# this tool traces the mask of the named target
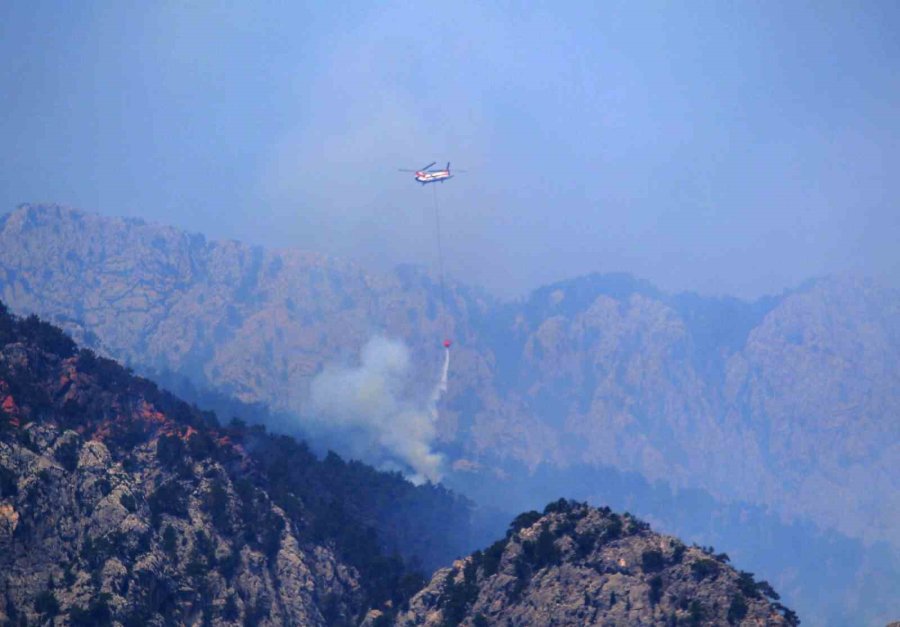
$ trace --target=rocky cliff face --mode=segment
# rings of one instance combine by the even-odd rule
[[[256,515],[273,527],[255,530],[239,514],[244,507],[236,486],[219,463],[201,460],[175,473],[159,464],[153,440],[133,450],[128,471],[101,441],[86,440],[75,431],[31,424],[18,434],[18,441],[0,441],[0,468],[7,478],[0,510],[0,538],[4,608],[0,609],[0,619],[15,624],[23,618],[34,624],[58,616],[75,625],[110,624],[113,619],[127,625],[177,623],[243,624],[247,620],[269,625],[290,624],[327,625],[336,619],[349,623],[363,605],[358,572],[340,561],[327,546],[310,546],[299,538],[283,511],[260,495],[255,498]],[[221,499],[223,521],[216,525],[208,506],[213,499]]]
[[[820,280],[781,296],[753,303],[661,293],[649,285],[623,276],[593,276],[542,288],[520,303],[502,304],[452,284],[447,297],[451,334],[455,339],[451,384],[437,424],[439,443],[458,472],[502,473],[506,464],[611,466],[679,487],[702,487],[721,499],[749,501],[867,541],[883,540],[900,547],[896,518],[900,513],[900,489],[895,468],[900,461],[900,394],[900,295],[859,281]],[[53,207],[23,206],[0,221],[0,293],[18,313],[38,312],[67,327],[76,337],[146,372],[174,372],[248,402],[261,402],[275,410],[306,411],[310,381],[327,363],[349,359],[374,331],[405,339],[421,372],[437,370],[442,334],[437,288],[427,277],[407,269],[382,277],[333,259],[292,250],[271,251],[231,242],[213,242],[169,228]]]
[[[428,625],[432,626],[543,625],[571,626],[596,625],[797,625],[799,621],[792,611],[777,603],[778,596],[766,582],[756,582],[751,574],[737,571],[728,565],[728,557],[697,547],[687,547],[676,538],[654,534],[646,524],[632,517],[561,500],[548,506],[543,515],[533,512],[519,516],[511,526],[506,538],[436,573],[429,584],[411,599],[410,609],[395,620],[398,626]]]
[[[369,607],[395,607],[423,581],[386,552],[421,549],[424,542],[451,552],[445,539],[454,535],[428,516],[404,518],[404,511],[423,509],[457,531],[465,526],[465,504],[436,487],[416,488],[395,475],[384,475],[358,464],[347,464],[333,455],[321,462],[295,441],[236,423],[222,428],[213,417],[187,405],[115,364],[75,345],[57,329],[35,318],[15,319],[0,304],[0,624],[44,623],[82,625],[223,624],[304,625],[356,624]]]
[[[559,285],[536,293],[508,324],[517,340],[506,360],[516,368],[511,377],[516,384],[506,396],[542,425],[553,425],[555,438],[542,437],[540,430],[523,429],[519,415],[482,410],[475,418],[475,439],[490,448],[500,444],[497,433],[522,433],[535,462],[551,458],[561,450],[588,464],[608,464],[681,486],[702,486],[717,496],[767,504],[785,514],[803,516],[852,536],[900,544],[900,536],[891,521],[900,513],[900,484],[891,468],[900,462],[900,423],[892,419],[900,410],[900,368],[891,355],[900,353],[900,294],[863,283],[827,279],[769,301],[755,304],[665,296],[637,283],[618,293],[599,277]],[[839,492],[842,499],[823,498]]]
[[[437,289],[426,277],[412,272],[387,277],[368,273],[352,264],[298,250],[268,250],[231,241],[209,242],[202,236],[133,220],[107,218],[58,207],[24,207],[1,219],[0,286],[3,298],[14,310],[50,316],[78,339],[108,351],[129,364],[188,374],[196,383],[216,386],[247,402],[263,402],[275,409],[297,409],[296,400],[304,398],[312,376],[328,361],[354,354],[376,329],[407,338],[413,327],[418,334],[410,338],[416,349],[429,338],[430,355],[437,364],[444,331],[438,323]],[[480,303],[459,298],[453,306],[463,308]]]

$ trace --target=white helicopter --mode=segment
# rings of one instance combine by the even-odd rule
[[[448,162],[445,169],[439,170],[430,170],[437,162],[433,162],[418,170],[404,169],[398,170],[404,172],[413,172],[415,180],[423,184],[433,183],[438,181],[442,182],[453,177],[450,170],[450,162]]]

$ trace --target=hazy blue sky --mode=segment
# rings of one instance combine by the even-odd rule
[[[490,3],[256,2],[6,2],[0,4],[0,212],[23,202],[53,201],[107,214],[135,216],[209,234],[278,246],[302,246],[385,266],[404,261],[432,263],[431,192],[395,169],[448,160],[469,171],[437,189],[444,217],[448,271],[454,276],[510,295],[552,280],[592,271],[629,271],[668,289],[753,296],[782,289],[812,275],[836,272],[865,273],[900,285],[900,2],[655,2]]]

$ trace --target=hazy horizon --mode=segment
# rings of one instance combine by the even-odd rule
[[[0,129],[8,147],[0,158],[0,213],[23,203],[52,202],[106,215],[123,215],[254,244],[315,250],[384,270],[400,263],[435,264],[431,192],[396,170],[449,161],[466,172],[438,188],[448,275],[509,298],[553,281],[596,272],[627,272],[669,291],[757,298],[826,274],[866,275],[900,287],[898,172],[900,81],[897,75],[899,8],[883,3],[738,4],[696,3],[687,8],[621,3],[483,7],[471,2],[444,6],[344,3],[337,7],[272,3],[262,7],[168,2],[134,6],[10,2],[0,7],[0,50],[9,61],[0,72]]]

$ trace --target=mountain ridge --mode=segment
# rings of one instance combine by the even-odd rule
[[[899,545],[893,521],[900,508],[894,469],[900,460],[898,425],[900,370],[892,356],[900,352],[900,296],[873,283],[844,278],[821,278],[756,303],[662,293],[643,281],[619,275],[554,283],[519,301],[504,302],[452,282],[447,283],[447,319],[454,342],[449,390],[440,407],[433,446],[448,457],[447,478],[494,481],[502,491],[505,477],[552,467],[562,476],[569,471],[638,473],[650,483],[664,482],[674,491],[702,489],[723,503],[747,503],[783,520],[809,523],[868,544],[888,541],[895,556]],[[375,333],[404,340],[424,385],[442,357],[439,283],[410,266],[385,275],[367,273],[349,263],[295,251],[284,254],[234,242],[213,242],[166,227],[139,224],[56,208],[25,206],[12,213],[0,230],[0,293],[18,313],[38,312],[145,374],[167,372],[248,404],[264,405],[283,418],[279,429],[302,432],[309,383],[328,364],[353,362],[361,346]],[[564,493],[581,500],[597,492]]]
[[[900,498],[871,504],[862,498],[865,482],[882,483],[900,454],[887,444],[900,435],[890,416],[900,409],[900,399],[889,391],[900,383],[900,370],[889,356],[900,348],[900,297],[897,292],[854,281],[823,278],[781,295],[742,305],[735,299],[704,299],[685,294],[669,296],[633,277],[595,275],[541,288],[521,302],[501,303],[450,282],[446,301],[449,332],[455,338],[453,380],[438,420],[438,445],[454,449],[461,464],[489,466],[507,457],[533,466],[539,463],[604,463],[671,482],[676,487],[702,487],[720,496],[773,506],[785,516],[803,515],[855,537],[900,543],[894,527],[872,526],[871,507],[884,509],[883,521],[900,512]],[[351,264],[304,252],[281,253],[231,242],[215,242],[171,228],[103,217],[61,208],[24,206],[6,217],[0,238],[0,294],[19,313],[36,312],[68,324],[67,330],[95,338],[110,354],[141,370],[180,373],[195,383],[277,411],[301,413],[307,409],[309,383],[325,364],[348,359],[374,332],[404,339],[419,370],[437,367],[441,352],[433,338],[444,336],[437,283],[406,268],[386,277],[367,273]],[[838,510],[823,509],[813,500],[825,490],[842,490],[853,499]]]
[[[674,487],[704,487],[720,497],[769,505],[788,517],[800,515],[853,536],[900,544],[894,527],[872,526],[871,508],[883,508],[882,521],[900,512],[900,498],[871,504],[862,497],[867,481],[882,485],[900,454],[887,443],[900,437],[890,416],[900,409],[900,399],[889,391],[900,383],[900,370],[889,356],[900,347],[900,294],[847,279],[818,279],[790,292],[753,302],[662,294],[646,282],[622,275],[594,275],[541,288],[521,302],[503,303],[449,282],[446,319],[455,342],[453,378],[437,424],[438,445],[454,451],[461,464],[492,467],[507,457],[527,464],[603,463],[671,482]],[[45,315],[142,371],[180,373],[196,384],[283,412],[301,413],[307,409],[309,383],[325,364],[346,360],[375,332],[407,342],[417,370],[437,369],[444,333],[437,282],[408,268],[383,276],[367,273],[352,264],[307,252],[276,252],[232,242],[214,242],[173,229],[53,207],[23,206],[6,217],[0,236],[0,293],[15,311]],[[840,489],[852,499],[840,509],[823,509],[814,495]]]
[[[678,539],[653,533],[648,525],[627,513],[621,516],[605,508],[592,508],[584,504],[561,499],[548,505],[542,514],[535,511],[520,514],[510,526],[505,538],[435,573],[428,585],[410,600],[409,610],[399,615],[396,623],[405,627],[416,625],[602,625],[617,624],[640,625],[799,625],[795,612],[778,603],[779,596],[766,581],[756,582],[752,574],[730,568],[728,556],[709,548],[687,547]]]
[[[239,619],[257,624],[355,624],[367,608],[399,603],[422,580],[404,562],[442,561],[473,541],[467,537],[469,503],[436,486],[415,487],[401,478],[329,455],[319,461],[302,443],[237,422],[221,427],[214,416],[190,406],[111,361],[79,348],[64,333],[34,317],[15,319],[0,302],[0,547],[2,612],[7,620],[67,615],[70,624],[109,624],[112,618],[129,625],[204,620],[231,623]]]
[[[215,416],[192,407],[117,364],[78,346],[58,329],[35,317],[12,317],[0,301],[0,597],[0,622],[19,625],[35,622],[80,626],[197,624],[308,625],[387,625],[434,624],[427,606],[433,594],[423,578],[380,549],[379,536],[399,525],[400,550],[412,560],[464,526],[448,493],[433,486],[415,487],[398,477],[344,462],[332,453],[317,461],[301,443],[237,421],[222,427]],[[485,587],[514,560],[522,601],[540,595],[540,583],[554,579],[553,569],[579,568],[571,548],[576,539],[579,560],[602,548],[631,554],[661,542],[690,561],[695,552],[673,538],[662,540],[639,520],[560,499],[546,508],[544,516],[530,511],[514,520],[505,539],[465,559],[478,561]],[[657,610],[665,586],[684,608],[681,619],[716,611],[716,624],[725,624],[719,603],[731,598],[727,624],[752,625],[757,616],[766,616],[769,624],[796,625],[796,616],[780,604],[772,587],[724,565],[682,584],[663,572],[651,581],[649,611],[640,602],[647,588],[641,577],[605,582],[597,590],[578,581],[562,581],[567,593],[593,609],[593,621],[618,618],[615,603],[601,613],[606,595],[622,595],[631,622],[657,624],[667,603]],[[447,591],[447,569],[433,575],[446,583],[439,597],[440,625],[464,625],[473,590]],[[473,624],[539,624],[544,613],[518,604],[496,608]],[[597,555],[593,562],[596,573],[623,573],[624,559]],[[644,550],[642,572],[659,571],[667,558],[658,550]],[[555,625],[585,624],[581,612],[561,614]],[[744,582],[743,590],[721,590],[721,581]],[[599,515],[602,527],[577,523]]]

